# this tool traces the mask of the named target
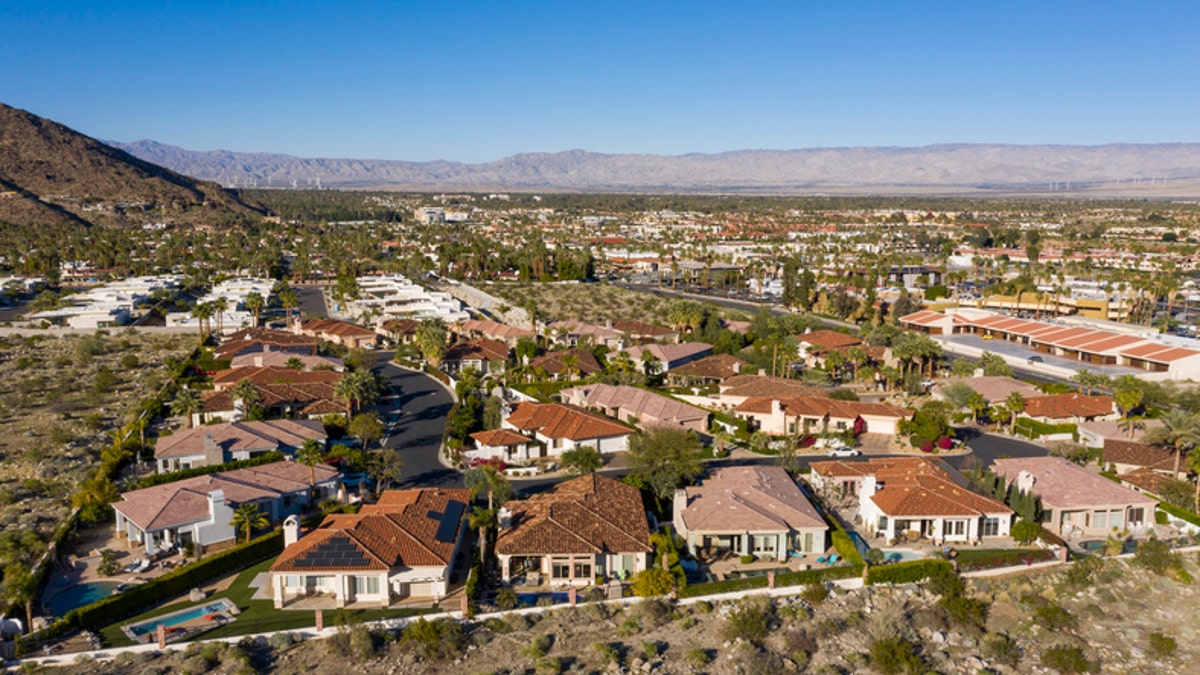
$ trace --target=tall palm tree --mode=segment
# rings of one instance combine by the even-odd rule
[[[315,466],[324,460],[325,453],[321,443],[314,439],[307,439],[297,450],[295,454],[295,458],[297,462],[310,468],[310,481],[309,502],[312,503],[315,492]]]
[[[257,503],[253,502],[244,502],[234,512],[230,524],[237,531],[244,535],[245,541],[250,540],[254,530],[268,527],[270,523],[268,516],[261,511]]]
[[[213,315],[213,306],[209,303],[198,303],[191,309],[191,315],[197,319],[200,339],[203,341],[206,335],[205,328],[206,325]]]
[[[203,399],[200,393],[196,390],[185,387],[181,387],[177,392],[169,407],[172,413],[176,415],[182,415],[185,419],[185,424],[188,429],[192,428],[192,416],[202,410],[203,406]]]
[[[1015,434],[1015,424],[1018,417],[1025,409],[1026,402],[1024,397],[1019,391],[1012,391],[1005,400],[1005,408],[1011,413],[1010,428],[1010,435]]]
[[[14,562],[5,567],[3,577],[3,595],[8,602],[20,605],[24,605],[26,617],[26,629],[32,632],[33,604],[37,596],[38,586],[38,580],[25,563]]]
[[[340,379],[335,385],[334,394],[336,398],[344,402],[347,407],[347,421],[348,423],[355,410],[356,403],[359,399],[360,393],[360,382],[350,374]]]
[[[1146,435],[1146,440],[1150,443],[1167,447],[1175,451],[1174,476],[1178,480],[1183,454],[1200,445],[1200,418],[1196,414],[1175,410],[1171,410],[1162,415],[1160,419],[1161,425],[1149,430]]]
[[[292,325],[292,313],[299,305],[298,297],[295,291],[290,288],[283,288],[277,295],[278,300],[285,310],[285,320],[286,326],[290,329]]]
[[[257,328],[260,324],[260,315],[261,311],[266,305],[265,298],[259,293],[255,291],[248,294],[245,299],[245,305],[253,314],[253,326]]]
[[[223,319],[225,314],[229,308],[229,302],[227,298],[222,295],[211,302],[216,316],[218,328],[218,335],[223,335]]]

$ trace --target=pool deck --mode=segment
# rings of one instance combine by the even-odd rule
[[[155,640],[157,631],[140,634],[134,632],[133,627],[143,623],[163,621],[177,614],[183,614],[211,604],[222,603],[225,609],[204,613],[197,617],[173,624],[166,628],[166,641],[170,643],[187,639],[197,634],[228,623],[233,620],[238,611],[231,601],[224,599],[213,601],[204,601],[194,606],[141,622],[123,625],[120,630],[133,642],[145,644]]]

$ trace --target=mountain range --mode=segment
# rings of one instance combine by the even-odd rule
[[[1091,146],[954,144],[907,148],[883,147],[753,150],[671,156],[647,154],[603,154],[576,150],[554,153],[526,153],[478,164],[443,161],[424,162],[296,157],[283,154],[188,150],[148,140],[113,145],[143,159],[195,177],[237,187],[319,187],[425,190],[431,189],[741,193],[773,194],[862,192],[884,194],[909,193],[1067,193],[1147,196],[1200,195],[1200,143],[1116,144]]]
[[[31,226],[82,226],[98,224],[140,224],[154,222],[179,222],[234,223],[260,217],[266,210],[213,182],[199,181],[146,161],[53,121],[0,103],[0,222]]]

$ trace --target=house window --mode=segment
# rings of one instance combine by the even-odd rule
[[[378,577],[372,576],[355,576],[351,578],[352,580],[352,591],[356,594],[379,594],[379,581]]]
[[[1091,516],[1091,527],[1099,529],[1103,529],[1108,527],[1108,512],[1094,512]]]
[[[294,505],[295,501],[294,496],[290,495],[284,495],[283,500],[283,508],[290,508]]]
[[[1132,523],[1140,523],[1144,522],[1144,511],[1141,507],[1130,509],[1129,514],[1129,521]]]
[[[888,517],[880,515],[878,519],[878,523],[877,528],[879,530],[887,530],[888,526]]]
[[[773,553],[776,549],[777,537],[774,535],[753,535],[753,551],[756,553]]]
[[[999,532],[1000,520],[998,517],[984,517],[982,531],[981,535],[985,537],[991,537],[998,536]]]
[[[563,559],[556,559],[552,560],[551,569],[551,577],[557,579],[565,579],[570,578],[570,560],[565,558]]]
[[[295,588],[301,586],[299,579],[301,578],[297,575],[287,575],[285,578],[285,587],[291,588]]]
[[[592,578],[592,561],[576,561],[573,566],[574,576],[576,578]]]
[[[945,521],[944,528],[944,536],[962,536],[965,532],[965,521],[959,520],[954,520],[950,521]]]
[[[1109,522],[1109,526],[1113,528],[1122,528],[1124,525],[1124,514],[1122,510],[1117,510],[1110,513]]]

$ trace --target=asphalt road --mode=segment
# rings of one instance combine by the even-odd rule
[[[300,285],[295,287],[299,303],[299,311],[314,317],[327,317],[328,315],[323,293],[323,287],[312,285]]]
[[[390,362],[391,353],[381,351],[380,358],[389,360],[378,369],[390,381],[392,389],[398,396],[393,399],[386,399],[374,408],[386,422],[399,410],[399,418],[388,426],[388,437],[383,443],[384,447],[399,449],[405,461],[404,477],[399,487],[463,487],[462,477],[459,472],[445,467],[439,461],[438,454],[448,414],[454,402],[451,394],[430,376],[401,368]]]
[[[617,284],[628,289],[662,295],[692,299],[711,303],[716,305],[748,312],[754,314],[765,308],[770,313],[774,315],[792,314],[793,312],[783,307],[769,303],[761,303],[743,300],[716,295],[698,294],[673,290],[668,287],[663,287],[655,285],[622,284]],[[839,328],[846,328],[857,332],[861,328],[855,324],[813,315],[819,321],[828,326]]]

